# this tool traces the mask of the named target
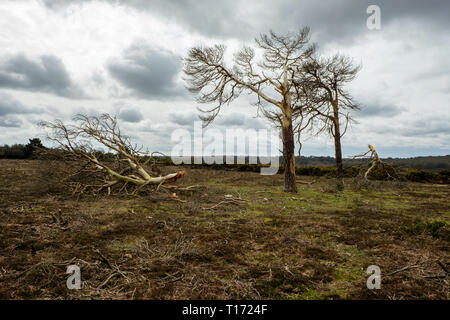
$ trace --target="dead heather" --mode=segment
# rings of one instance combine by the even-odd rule
[[[340,299],[449,299],[450,190],[448,185],[425,184],[405,182],[374,182],[368,185],[362,185],[352,180],[345,180],[343,189],[334,179],[306,177],[297,178],[305,183],[298,183],[299,194],[282,193],[283,175],[267,176],[244,172],[186,168],[186,177],[176,182],[177,186],[200,186],[178,192],[174,198],[171,191],[141,194],[137,197],[104,195],[76,197],[67,192],[63,184],[65,165],[56,161],[0,160],[0,298],[7,299]],[[69,290],[66,286],[66,267],[72,263],[81,267],[82,290]],[[366,286],[368,265],[379,265],[382,273],[381,290],[369,290]],[[174,168],[162,168],[169,173]]]

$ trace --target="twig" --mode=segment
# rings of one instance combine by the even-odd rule
[[[193,185],[186,187],[170,186],[171,185],[164,186],[166,185],[162,185],[161,188],[172,190],[185,191],[192,190],[190,189],[197,188],[201,188],[206,186],[200,185]]]
[[[220,201],[220,202],[216,204],[211,207],[204,207],[201,209],[206,210],[211,210],[223,204],[231,203],[240,204],[243,202],[246,202],[247,200],[241,198],[240,194],[238,198],[227,198],[227,200]]]
[[[316,180],[312,181],[301,181],[297,180],[296,183],[309,185],[313,184],[317,182]]]
[[[113,268],[109,261],[99,250],[100,249],[95,249],[94,252],[97,253],[100,258],[100,261],[104,262],[108,267],[108,268],[113,269]]]
[[[211,207],[204,207],[201,209],[206,210],[211,210],[223,204],[231,203],[235,203],[238,204],[240,203],[232,200],[223,200],[225,201],[220,201],[220,202],[216,204]]]
[[[406,266],[390,273],[386,274],[386,276],[394,275],[394,274],[410,269],[419,267],[419,265],[409,265],[411,266]]]
[[[116,276],[117,275],[121,275],[117,272],[112,272],[104,282],[97,287],[97,289],[99,289],[106,285],[112,277]]]
[[[444,271],[448,276],[450,273],[450,272],[442,262],[438,260],[437,262],[439,265]]]

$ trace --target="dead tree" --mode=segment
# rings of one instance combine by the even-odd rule
[[[216,103],[216,106],[208,110],[201,110],[204,114],[201,118],[207,125],[211,123],[219,113],[222,107],[235,99],[243,92],[254,94],[257,98],[257,105],[263,116],[274,119],[280,124],[282,136],[285,179],[284,180],[284,191],[293,193],[297,192],[295,176],[295,151],[293,123],[303,104],[298,102],[301,98],[297,93],[295,85],[301,75],[301,64],[315,52],[315,45],[309,45],[309,28],[303,28],[298,33],[281,36],[272,32],[268,35],[262,35],[254,41],[263,53],[261,61],[255,63],[255,51],[250,47],[245,47],[234,55],[234,66],[228,67],[224,61],[225,46],[221,45],[216,45],[212,47],[197,47],[191,48],[185,62],[184,71],[189,90],[198,94],[197,101],[201,103]]]
[[[303,69],[305,76],[302,83],[304,88],[309,94],[311,113],[315,115],[316,119],[320,119],[322,125],[319,130],[320,132],[324,131],[329,133],[334,138],[336,164],[338,177],[343,177],[343,169],[341,139],[347,131],[348,125],[352,119],[349,111],[360,109],[351,96],[344,88],[345,85],[355,79],[356,75],[360,69],[360,66],[355,66],[352,60],[346,56],[336,55],[330,58],[323,58],[315,57],[311,58],[309,62],[303,65]]]
[[[185,171],[180,171],[163,176],[153,176],[146,170],[146,166],[154,157],[131,143],[128,137],[124,136],[119,129],[116,117],[104,113],[100,117],[81,115],[74,116],[74,125],[67,125],[58,119],[53,122],[41,122],[40,126],[50,130],[48,138],[56,144],[75,160],[84,162],[83,169],[88,171],[92,177],[96,177],[100,182],[83,186],[79,191],[90,189],[97,191],[107,189],[109,194],[113,186],[121,184],[123,191],[129,185],[135,193],[149,185],[161,185],[169,182],[173,182],[185,175]],[[108,161],[101,158],[102,154],[94,146],[101,146],[114,153],[114,158]]]
[[[371,157],[372,161],[371,165],[364,175],[365,180],[368,180],[368,176],[372,170],[382,163],[376,151],[373,146],[369,144],[368,146],[369,150],[371,153]]]
[[[300,160],[301,156],[301,152],[303,144],[302,141],[303,133],[307,132],[314,134],[314,126],[313,128],[315,114],[312,114],[305,104],[300,107],[298,105],[293,108],[297,111],[293,115],[293,133],[298,146],[298,156]],[[276,111],[272,111],[262,110],[265,117],[271,121],[274,126],[280,130],[282,130],[282,117],[281,113]]]
[[[368,146],[369,150],[366,153],[359,155],[353,157],[354,159],[364,157],[368,154],[370,153],[369,160],[370,158],[370,166],[364,174],[364,179],[369,182],[369,176],[372,171],[378,167],[381,167],[389,178],[395,180],[396,178],[391,175],[387,169],[389,168],[393,171],[396,176],[398,176],[398,175],[395,171],[395,170],[392,166],[387,164],[380,159],[378,155],[378,154],[373,146],[369,144]]]

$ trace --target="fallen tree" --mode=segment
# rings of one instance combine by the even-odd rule
[[[379,158],[378,154],[373,146],[369,144],[368,146],[369,150],[365,153],[360,155],[354,156],[353,159],[365,157],[370,153],[369,159],[370,165],[370,166],[366,171],[364,174],[364,179],[369,182],[369,175],[378,167],[382,169],[383,173],[387,175],[388,178],[393,180],[397,180],[399,176],[398,175],[394,167],[386,163]]]
[[[82,115],[77,115],[73,118],[74,124],[68,125],[59,120],[51,122],[41,122],[39,126],[51,130],[47,138],[57,144],[60,149],[64,149],[67,161],[75,161],[81,168],[78,172],[83,171],[85,175],[89,175],[89,179],[97,182],[84,184],[79,183],[74,186],[74,192],[84,193],[87,189],[97,192],[106,189],[110,195],[112,186],[121,185],[120,191],[124,190],[128,193],[127,187],[131,187],[133,195],[147,186],[152,185],[160,186],[165,183],[174,182],[185,175],[184,170],[164,175],[155,176],[147,167],[150,162],[156,163],[153,155],[160,152],[149,153],[132,144],[128,137],[124,136],[120,130],[116,118],[108,114],[103,114],[99,117]],[[113,159],[102,159],[101,154],[94,146],[106,147],[107,151],[114,154]]]

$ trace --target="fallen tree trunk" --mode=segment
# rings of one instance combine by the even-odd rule
[[[176,181],[185,175],[184,170],[165,175],[153,176],[144,168],[152,159],[153,152],[149,157],[147,152],[143,152],[131,143],[128,138],[123,136],[117,124],[117,119],[107,114],[97,117],[91,117],[79,115],[74,118],[76,125],[66,125],[58,120],[54,122],[41,122],[41,126],[53,131],[49,139],[55,142],[70,155],[69,159],[88,163],[82,166],[82,171],[87,178],[100,178],[101,182],[94,184],[87,184],[83,187],[77,186],[77,190],[83,192],[88,188],[96,188],[97,192],[107,188],[110,195],[112,187],[118,184],[122,184],[121,192],[129,185],[134,186],[136,192],[148,185],[160,185]],[[100,153],[92,147],[93,143],[98,143],[115,153],[112,163],[100,158],[105,153]],[[99,172],[103,173],[99,177]]]

